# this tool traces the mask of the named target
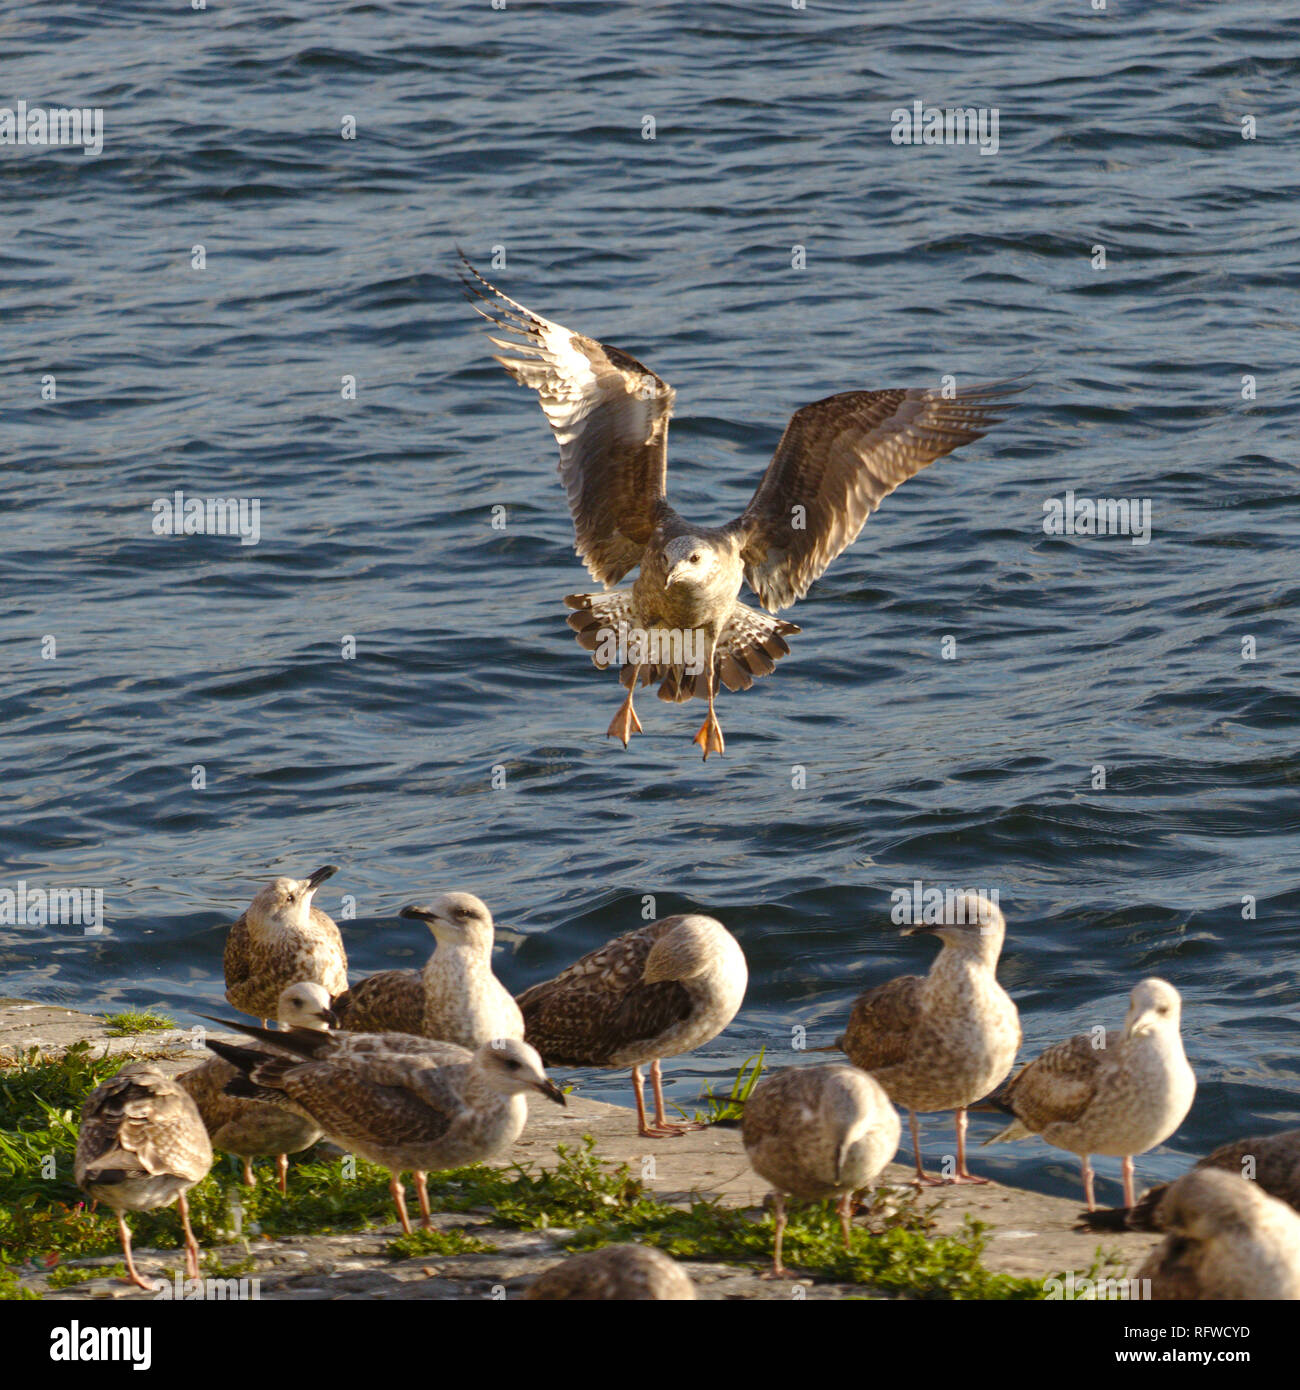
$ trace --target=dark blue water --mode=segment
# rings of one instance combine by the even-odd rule
[[[5,101],[104,107],[104,153],[0,148],[0,453],[4,883],[101,886],[109,929],[0,927],[4,992],[92,1009],[157,1003],[184,1019],[220,1001],[223,931],[265,879],[340,863],[319,903],[341,916],[356,972],[423,960],[430,942],[396,908],[449,887],[480,892],[504,923],[498,973],[520,988],[655,910],[709,910],[736,931],[753,968],[747,1006],[722,1039],[670,1068],[683,1103],[760,1047],[785,1064],[794,1026],[829,1041],[858,989],[929,963],[932,943],[898,938],[889,893],[913,881],[998,888],[1011,930],[1000,975],[1021,1006],[1028,1054],[1075,1029],[1120,1021],[1131,984],[1154,972],[1178,985],[1200,1091],[1188,1122],[1141,1174],[1173,1173],[1213,1142],[1300,1122],[1298,621],[1300,308],[1296,93],[1300,40],[1271,3],[978,5],[713,3],[421,4],[292,0],[255,6],[12,4],[0,19]],[[703,766],[689,740],[703,711],[641,702],[647,732],[626,752],[602,736],[620,693],[573,644],[560,599],[590,583],[573,556],[552,441],[536,404],[495,365],[453,278],[456,242],[531,307],[637,354],[679,390],[670,443],[672,498],[689,516],[716,523],[741,510],[792,409],[839,389],[1035,374],[1015,418],[901,489],[791,615],[805,629],[776,676],[720,706],[728,754]],[[153,535],[151,502],[175,491],[261,499],[261,541]],[[891,144],[891,111],[914,101],[999,108],[1000,151]],[[1043,503],[1065,493],[1151,500],[1151,541],[1043,534]],[[1034,1143],[980,1154],[984,1170],[1074,1195],[1074,1160]],[[626,1101],[623,1078],[588,1075],[586,1092]]]

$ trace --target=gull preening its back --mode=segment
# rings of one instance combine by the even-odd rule
[[[451,1044],[404,1036],[401,1051],[385,1050],[382,1040],[362,1035],[352,1040],[300,1031],[279,1034],[241,1026],[241,1030],[291,1055],[268,1057],[262,1052],[209,1039],[207,1045],[236,1067],[255,1096],[285,1105],[315,1121],[333,1143],[390,1171],[390,1188],[403,1230],[412,1230],[398,1173],[409,1170],[419,1173],[458,1167],[500,1156],[516,1141],[527,1119],[526,1093],[533,1090],[564,1106],[564,1094],[548,1079],[536,1051],[518,1039],[503,1039],[483,1045],[473,1052]],[[427,1199],[422,1192],[422,1216],[428,1225]]]
[[[327,914],[313,906],[312,900],[319,885],[338,871],[336,865],[324,865],[304,880],[279,877],[259,892],[228,934],[223,958],[227,1000],[239,1010],[264,1020],[274,1016],[281,991],[290,985],[307,980],[322,985],[332,997],[347,989],[347,960],[338,927]]]
[[[1134,1206],[1133,1156],[1155,1147],[1173,1134],[1189,1112],[1196,1090],[1195,1076],[1184,1052],[1180,1032],[1181,1000],[1177,990],[1166,981],[1152,977],[1133,988],[1123,1031],[1095,1029],[1057,1044],[1023,1067],[1001,1093],[991,1098],[993,1105],[1015,1116],[1012,1123],[985,1143],[1009,1141],[1037,1135],[1052,1145],[1080,1155],[1087,1208],[1095,1210],[1091,1155],[1122,1156],[1125,1207]]]
[[[945,391],[925,388],[845,392],[796,410],[746,510],[723,527],[694,526],[676,513],[666,499],[667,428],[675,397],[673,389],[631,356],[535,314],[491,285],[466,260],[463,278],[472,306],[507,336],[489,339],[506,354],[496,358],[517,382],[535,390],[560,447],[559,469],[575,525],[575,551],[606,593],[569,595],[570,624],[600,670],[614,663],[628,692],[607,733],[626,744],[642,728],[632,706],[636,686],[658,682],[663,701],[708,700],[708,715],[695,740],[706,757],[725,748],[714,707],[719,685],[746,690],[790,650],[784,639],[800,629],[771,615],[799,600],[836,557],[856,539],[867,519],[889,493],[929,464],[987,432],[1021,385],[1002,382]],[[739,602],[742,581],[756,594],[766,613]],[[630,589],[612,588],[639,565],[639,574]]]
[[[424,922],[435,937],[435,950],[422,971],[384,971],[363,979],[335,1000],[334,1007],[343,1030],[362,1032],[407,1032],[472,1049],[492,1039],[524,1036],[523,1020],[516,1002],[492,972],[494,922],[486,905],[471,893],[455,892],[439,896],[429,907],[409,906],[402,909],[400,916]]]
[[[818,1066],[790,1068],[761,1080],[743,1105],[742,1138],[752,1167],[774,1188],[775,1226],[772,1276],[783,1276],[782,1245],[786,1222],[784,1198],[836,1199],[846,1251],[849,1247],[852,1193],[873,1186],[897,1150],[901,1133],[900,1118],[884,1089],[873,1076],[855,1067],[835,1063]]]
[[[996,968],[1005,937],[1006,921],[997,904],[979,893],[955,894],[942,922],[905,927],[902,934],[933,933],[944,943],[927,977],[902,976],[867,991],[855,1001],[846,1031],[836,1044],[855,1065],[873,1074],[894,1102],[908,1109],[918,1184],[987,1182],[969,1173],[966,1161],[967,1108],[1005,1078],[1014,1062],[1021,1038],[1017,1007],[996,980]],[[941,1179],[930,1178],[923,1168],[916,1113],[955,1109],[957,1148],[955,1172]]]
[[[130,1063],[92,1091],[83,1104],[74,1164],[75,1183],[89,1196],[115,1210],[129,1283],[152,1292],[154,1285],[135,1270],[125,1210],[150,1210],[177,1202],[185,1239],[187,1277],[199,1278],[198,1247],[189,1222],[186,1192],[209,1173],[214,1157],[209,1137],[194,1101],[183,1088],[150,1062]]]
[[[673,1259],[654,1247],[635,1244],[621,1244],[573,1255],[547,1270],[532,1283],[525,1296],[529,1300],[558,1301],[688,1301],[696,1298],[694,1285],[684,1269]]]
[[[1138,1271],[1136,1278],[1151,1280],[1150,1298],[1165,1301],[1212,1300],[1300,1300],[1300,1218],[1292,1208],[1261,1190],[1256,1183],[1215,1168],[1196,1169],[1170,1184],[1159,1204],[1159,1224],[1169,1234]]]
[[[287,1155],[305,1150],[320,1138],[321,1132],[314,1122],[275,1104],[227,1093],[226,1086],[240,1074],[229,1062],[215,1056],[175,1078],[194,1100],[215,1149],[236,1155],[243,1160],[243,1182],[250,1186],[257,1184],[251,1160],[259,1156],[275,1156],[280,1192],[287,1191]],[[286,1027],[323,1031],[335,1022],[328,993],[323,986],[304,980],[282,990],[277,1005],[277,1020]]]
[[[744,954],[735,939],[719,921],[698,913],[663,919],[619,937],[588,954],[553,979],[533,986],[516,997],[525,1022],[525,1036],[549,1065],[631,1069],[640,1133],[648,1138],[675,1135],[698,1126],[668,1121],[665,1114],[660,1059],[685,1053],[713,1039],[732,1021],[743,999],[748,979]],[[656,1113],[654,1128],[647,1123],[640,1066],[650,1062]]]

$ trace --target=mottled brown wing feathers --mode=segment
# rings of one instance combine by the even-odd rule
[[[1024,1066],[1008,1085],[1004,1094],[1014,1114],[1035,1133],[1052,1123],[1077,1121],[1091,1103],[1096,1092],[1097,1078],[1111,1048],[1120,1046],[1123,1035],[1113,1030],[1106,1034],[1107,1048],[1094,1047],[1094,1034],[1079,1034],[1055,1045]]]
[[[351,1032],[399,1032],[420,1033],[423,1025],[424,991],[420,971],[381,971],[360,981],[339,996],[332,1004],[341,1029]]]
[[[603,1066],[622,1048],[655,1038],[690,1014],[691,998],[679,982],[641,983],[646,960],[656,939],[681,921],[679,917],[666,919],[616,939],[585,956],[554,979],[531,987],[516,998],[525,1021],[525,1038],[550,1065]]]
[[[833,559],[855,540],[870,515],[890,492],[935,460],[980,437],[1000,419],[1008,397],[1025,388],[1016,383],[994,383],[959,389],[947,399],[937,388],[844,392],[796,410],[746,511],[730,528],[740,534],[746,581],[769,611],[778,611],[803,597]]]
[[[902,1063],[909,1056],[916,1025],[920,1015],[923,979],[915,976],[900,976],[865,992],[855,1000],[845,1033],[839,1043],[853,1064],[865,1070],[871,1071]]]
[[[667,428],[675,394],[666,383],[625,352],[569,330],[535,314],[497,290],[466,262],[462,278],[473,308],[509,337],[489,337],[504,353],[495,357],[516,381],[535,390],[560,447],[559,469],[575,526],[575,549],[594,578],[608,585],[616,583],[638,564],[644,547],[660,517],[670,514],[665,502]]]
[[[170,1174],[197,1182],[208,1172],[212,1161],[212,1151],[203,1124],[190,1097],[175,1081],[157,1074],[141,1076],[126,1070],[91,1093],[83,1108],[76,1160],[77,1171],[84,1174],[108,1167],[137,1171],[151,1175]]]
[[[227,999],[232,990],[237,990],[248,978],[251,967],[250,938],[246,915],[241,915],[228,932],[224,948],[223,961],[224,976],[227,987]]]
[[[382,1075],[369,1065],[339,1066],[328,1063],[304,1063],[290,1069],[285,1076],[283,1088],[286,1094],[313,1118],[328,1135],[381,1142],[386,1148],[436,1140],[446,1132],[460,1107],[431,1105],[426,1097],[403,1085],[384,1085]]]

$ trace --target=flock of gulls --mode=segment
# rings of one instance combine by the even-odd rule
[[[691,1127],[666,1116],[659,1063],[715,1039],[734,1019],[748,986],[745,954],[721,922],[698,913],[667,918],[614,938],[555,977],[512,998],[492,971],[492,915],[477,897],[457,891],[401,914],[429,925],[436,947],[422,972],[384,971],[348,988],[345,948],[336,924],[311,901],[332,865],[299,880],[280,878],[260,891],[227,936],[227,1001],[263,1024],[214,1018],[249,1041],[239,1044],[208,1038],[213,1058],[172,1079],[148,1062],[132,1062],[90,1094],[83,1108],[75,1177],[87,1194],[116,1211],[130,1284],[153,1288],[136,1270],[124,1213],[177,1203],[185,1235],[187,1273],[196,1278],[199,1261],[184,1194],[210,1171],[214,1149],[238,1155],[250,1184],[256,1157],[275,1157],[283,1191],[289,1154],[325,1139],[390,1171],[393,1201],[403,1230],[411,1231],[400,1174],[413,1173],[424,1225],[431,1221],[425,1174],[505,1155],[526,1126],[529,1098],[566,1104],[546,1067],[630,1069],[641,1136],[664,1139]],[[1140,1271],[1157,1299],[1300,1298],[1300,1130],[1228,1144],[1173,1183],[1135,1199],[1132,1158],[1169,1139],[1189,1111],[1197,1084],[1180,1042],[1180,995],[1165,980],[1145,979],[1133,989],[1123,1029],[1086,1033],[1059,1043],[1011,1075],[1021,1038],[1017,1008],[995,977],[1007,925],[996,904],[974,893],[956,896],[942,922],[906,929],[938,936],[941,947],[928,975],[898,977],[861,994],[834,1049],[847,1060],[791,1067],[762,1078],[743,1105],[742,1138],[752,1168],[773,1189],[773,1276],[781,1276],[787,1200],[836,1202],[847,1248],[856,1201],[875,1187],[902,1139],[899,1108],[908,1110],[918,1184],[987,1182],[966,1165],[966,1114],[971,1107],[1001,1111],[1010,1121],[989,1143],[1035,1135],[1081,1159],[1088,1225],[1159,1231],[1167,1236]],[[687,1274],[660,1251],[628,1244],[573,1257],[539,1278],[527,1296],[539,1299],[692,1298]],[[925,1173],[916,1114],[955,1111],[957,1154],[951,1173]],[[1123,1160],[1125,1208],[1096,1212],[1090,1156],[1113,1155]],[[653,1121],[646,1112],[642,1068],[649,1065],[655,1105]]]
[[[214,1149],[237,1155],[251,1184],[255,1157],[274,1156],[284,1190],[288,1156],[324,1138],[387,1169],[401,1227],[412,1230],[400,1174],[413,1173],[423,1223],[430,1221],[426,1174],[506,1154],[525,1126],[530,1098],[566,1104],[546,1067],[629,1069],[640,1136],[667,1139],[693,1126],[666,1115],[660,1061],[705,1045],[731,1024],[747,991],[742,948],[722,923],[700,913],[669,917],[620,936],[514,998],[493,974],[493,916],[478,897],[457,891],[401,914],[430,928],[436,947],[422,971],[383,971],[351,985],[339,928],[312,900],[336,867],[327,864],[302,880],[279,878],[259,892],[229,933],[224,958],[227,1002],[261,1024],[217,1019],[247,1041],[208,1040],[213,1058],[172,1080],[149,1063],[131,1063],[86,1100],[76,1160],[77,1182],[117,1212],[129,1281],[150,1288],[135,1268],[124,1213],[178,1202],[191,1276],[199,1261],[184,1194],[210,1170]],[[847,1246],[857,1200],[875,1186],[900,1145],[900,1109],[907,1110],[918,1185],[987,1182],[968,1169],[967,1111],[999,1110],[1008,1123],[989,1143],[1035,1136],[1080,1158],[1087,1222],[1166,1233],[1141,1272],[1156,1298],[1300,1298],[1300,1131],[1241,1141],[1209,1155],[1188,1175],[1137,1200],[1132,1160],[1172,1136],[1190,1109],[1197,1084],[1181,1045],[1179,992],[1160,978],[1137,983],[1122,1027],[1067,1038],[1012,1074],[1022,1040],[1018,1010],[995,976],[1006,924],[995,902],[959,894],[942,922],[909,929],[936,935],[942,945],[928,975],[895,978],[859,996],[833,1049],[845,1060],[790,1068],[762,1078],[743,1104],[742,1139],[751,1165],[774,1193],[773,1276],[781,1275],[787,1200],[836,1202]],[[801,599],[894,488],[998,423],[1021,382],[840,393],[796,410],[743,513],[719,528],[688,523],[666,501],[667,428],[676,393],[631,355],[541,317],[493,287],[465,260],[463,279],[470,303],[492,324],[500,364],[536,395],[557,441],[577,554],[604,591],[567,596],[570,626],[599,669],[615,666],[626,695],[607,732],[625,745],[642,730],[633,695],[652,683],[666,702],[706,701],[707,715],[695,739],[704,757],[725,752],[715,701],[772,672],[799,627],[774,615]],[[631,1244],[573,1257],[539,1278],[528,1293],[534,1298],[693,1298],[689,1277],[662,1252]],[[939,1176],[924,1171],[917,1114],[955,1112],[956,1161]],[[1092,1156],[1121,1158],[1125,1208],[1095,1210]],[[647,1113],[643,1069],[648,1067],[655,1113]],[[762,610],[739,602],[747,584]]]

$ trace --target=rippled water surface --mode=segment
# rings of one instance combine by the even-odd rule
[[[5,992],[92,1009],[158,1003],[184,1019],[220,1000],[223,931],[263,880],[339,862],[319,901],[343,922],[354,972],[419,962],[430,943],[396,908],[451,886],[479,891],[502,922],[498,973],[522,988],[654,910],[706,909],[735,930],[752,964],[748,1001],[724,1037],[669,1068],[682,1103],[762,1046],[783,1064],[795,1024],[829,1042],[859,989],[928,964],[934,947],[889,922],[890,890],[914,881],[998,889],[1011,929],[1000,975],[1021,1006],[1028,1054],[1075,1029],[1121,1020],[1129,987],[1150,973],[1177,984],[1201,1091],[1179,1135],[1139,1171],[1171,1174],[1216,1141],[1300,1122],[1297,454],[1300,40],[1267,3],[1017,5],[708,3],[420,4],[292,0],[249,7],[11,4],[0,19],[7,101],[104,107],[104,153],[0,149],[0,345],[5,883],[102,886],[108,929],[0,927]],[[499,370],[455,284],[456,243],[531,307],[637,354],[679,390],[670,443],[672,500],[715,524],[741,510],[792,409],[838,389],[1034,374],[1015,417],[897,492],[792,615],[805,629],[776,676],[721,704],[727,757],[702,765],[690,740],[702,711],[642,701],[646,733],[626,752],[602,736],[620,693],[573,644],[560,599],[590,583],[574,557],[552,441],[534,401]],[[891,144],[891,111],[914,101],[999,108],[999,153]],[[153,535],[151,502],[175,491],[261,499],[261,541]],[[1063,493],[1151,500],[1152,540],[1045,536],[1042,505]],[[1078,1192],[1073,1159],[1036,1143],[980,1153],[976,1166],[1049,1191]],[[586,1073],[584,1091],[626,1102],[624,1078]]]

